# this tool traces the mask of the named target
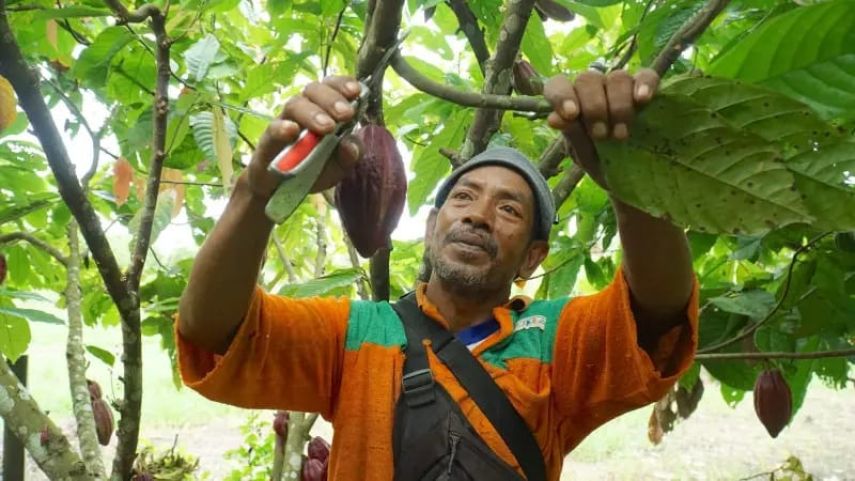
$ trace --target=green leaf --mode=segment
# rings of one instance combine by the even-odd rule
[[[840,143],[811,150],[788,160],[786,165],[794,174],[797,188],[803,195],[804,202],[817,220],[816,227],[825,230],[834,230],[838,231],[855,230],[855,167],[855,143]]]
[[[154,244],[161,233],[170,224],[172,217],[172,212],[175,201],[175,191],[170,189],[160,193],[158,197],[155,209],[150,239],[150,245]],[[133,236],[128,249],[133,252],[143,212],[143,209],[139,209],[129,223],[128,228]]]
[[[538,15],[531,15],[529,19],[521,45],[521,49],[528,59],[539,75],[546,77],[551,76],[553,72],[552,63],[553,53],[551,44],[544,29],[543,23]]]
[[[211,34],[207,34],[188,49],[184,54],[187,67],[187,72],[190,78],[197,82],[201,82],[205,77],[209,68],[214,61],[220,48],[220,43],[216,37]]]
[[[254,66],[246,71],[246,81],[240,95],[241,100],[248,100],[272,93],[282,86],[289,86],[298,70],[297,65],[309,55],[306,52],[298,54],[293,54],[289,55],[288,60],[283,62],[273,62]]]
[[[12,316],[14,316],[34,322],[39,322],[51,324],[64,324],[65,322],[52,314],[42,311],[31,309],[12,307],[0,307],[0,314],[6,314]]]
[[[694,362],[692,365],[678,381],[680,386],[687,390],[691,391],[694,387],[697,382],[700,378],[700,363]]]
[[[0,210],[0,226],[8,222],[17,220],[31,213],[51,205],[55,202],[56,194],[43,194],[36,196],[30,196],[26,199],[19,199],[28,201],[27,203],[19,204],[14,204]]]
[[[79,57],[72,67],[72,72],[80,79],[86,81],[91,87],[103,87],[106,83],[108,76],[110,64],[115,56],[134,39],[133,34],[123,27],[115,26],[104,29],[87,48],[83,50]]]
[[[449,160],[440,153],[438,149],[454,145],[460,145],[464,138],[471,113],[465,109],[460,109],[451,115],[443,125],[442,130],[434,136],[430,144],[425,148],[418,150],[415,154],[411,169],[415,173],[415,177],[409,184],[407,191],[407,199],[411,215],[414,215],[436,187],[439,181],[451,170]]]
[[[598,10],[588,2],[578,2],[570,0],[555,0],[560,4],[564,6],[570,10],[586,19],[589,24],[599,29],[606,29],[607,27]]]
[[[568,296],[572,293],[577,281],[579,271],[585,261],[585,255],[578,249],[569,248],[571,249],[562,249],[554,259],[550,258],[550,262],[545,264],[544,268],[551,271],[546,277],[545,281],[546,287],[546,296],[550,299],[555,299]]]
[[[641,24],[638,35],[638,51],[642,65],[649,65],[657,54],[662,50],[669,40],[682,26],[685,22],[704,6],[704,2],[695,0],[668,0],[660,4],[647,15]]]
[[[0,287],[0,299],[5,298],[11,298],[23,300],[27,301],[52,302],[42,295],[33,292],[21,291]]]
[[[335,290],[354,285],[359,278],[364,276],[362,269],[346,269],[338,270],[328,275],[311,280],[301,284],[289,285],[284,288],[280,291],[280,295],[292,297],[305,297],[320,296]]]
[[[86,345],[86,350],[95,357],[103,362],[107,365],[113,367],[115,363],[115,355],[109,351],[99,347],[92,345]]]
[[[627,142],[600,142],[598,147],[607,181],[617,197],[656,216],[668,218],[679,225],[704,232],[718,233],[753,234],[794,223],[809,223],[813,218],[794,189],[795,179],[783,163],[778,148],[759,137],[730,125],[716,112],[685,96],[664,92],[637,117],[633,137]]]
[[[855,2],[844,0],[836,0],[798,8],[777,16],[766,22],[742,39],[739,43],[715,60],[707,72],[716,76],[741,79],[754,83],[762,83],[785,94],[810,104],[813,108],[829,118],[855,119]]]
[[[720,309],[727,312],[748,316],[755,319],[762,319],[771,311],[775,304],[775,299],[774,295],[764,290],[758,289],[740,292],[734,295],[726,297],[722,296],[709,299],[711,303]]]
[[[31,334],[29,324],[26,319],[19,316],[11,315],[4,315],[0,312],[0,352],[12,362],[14,362],[26,351],[31,339]]]
[[[706,360],[702,362],[705,369],[716,379],[732,388],[747,391],[752,390],[754,385],[759,368],[755,366],[751,366],[748,362],[740,360]]]
[[[215,128],[214,115],[212,111],[206,111],[190,115],[190,123],[195,141],[200,150],[204,153],[206,158],[212,161],[217,161],[218,155],[215,133]],[[221,115],[228,135],[229,145],[233,148],[236,142],[237,136],[237,131],[236,127],[229,117]]]

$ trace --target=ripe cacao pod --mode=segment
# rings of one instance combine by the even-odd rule
[[[564,22],[573,20],[575,16],[573,12],[557,2],[553,0],[536,0],[535,4],[535,8],[542,17]]]
[[[542,95],[544,86],[543,81],[539,75],[528,61],[522,60],[517,60],[512,69],[513,74],[512,79],[513,87],[516,92],[522,95],[529,95],[531,96]]]
[[[325,481],[326,477],[324,472],[325,470],[324,463],[316,459],[307,459],[302,466],[301,477],[301,481]]]
[[[2,254],[0,254],[0,285],[2,285],[5,280],[7,272],[7,264],[5,256]]]
[[[89,391],[91,400],[102,399],[102,391],[98,383],[92,380],[87,380],[88,389]]]
[[[370,124],[361,128],[356,134],[362,142],[363,150],[362,158],[345,179],[336,187],[335,202],[343,225],[354,246],[361,256],[369,258],[380,248],[388,247],[389,237],[396,226],[403,211],[407,186],[405,169],[394,138],[384,126]]]
[[[309,459],[316,459],[322,462],[326,462],[329,456],[330,450],[330,444],[323,438],[319,436],[315,436],[310,441],[308,445],[307,451]]]
[[[756,414],[770,435],[774,438],[779,434],[788,423],[792,414],[792,400],[790,388],[779,369],[765,370],[757,379],[754,388],[754,405]]]
[[[275,413],[275,416],[273,424],[273,428],[277,436],[283,440],[287,439],[288,431],[289,413],[286,411],[280,410]]]
[[[10,82],[2,76],[0,76],[0,132],[1,132],[11,125],[15,120],[17,116],[15,95],[14,90]]]
[[[104,446],[108,445],[114,429],[114,421],[112,412],[105,400],[101,399],[94,399],[92,402],[92,408],[96,426],[96,430],[99,443]]]

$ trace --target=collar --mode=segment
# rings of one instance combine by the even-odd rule
[[[532,300],[530,297],[520,295],[512,298],[505,304],[499,306],[495,306],[492,310],[493,317],[499,322],[499,330],[493,333],[483,340],[472,352],[476,356],[510,336],[513,332],[514,328],[511,311],[521,312],[528,308]],[[423,282],[419,282],[415,290],[417,303],[423,313],[440,324],[447,329],[449,325],[447,321],[440,313],[437,308],[426,295],[427,283]]]

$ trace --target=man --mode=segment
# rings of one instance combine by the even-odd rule
[[[613,199],[623,248],[622,267],[610,287],[593,296],[547,301],[508,298],[513,280],[530,276],[548,253],[547,239],[554,209],[545,180],[513,150],[490,150],[456,172],[442,186],[427,223],[424,245],[433,269],[430,279],[416,289],[420,310],[467,343],[532,431],[544,458],[548,480],[558,480],[564,456],[597,427],[620,414],[656,400],[666,393],[692,362],[697,336],[697,299],[687,241],[682,230]],[[264,215],[264,205],[279,183],[265,168],[273,156],[296,137],[301,126],[322,134],[332,131],[335,120],[348,120],[354,113],[347,102],[358,94],[359,86],[350,78],[332,78],[312,84],[286,104],[281,119],[273,121],[263,136],[247,171],[240,177],[225,212],[201,248],[180,307],[178,325],[181,372],[186,384],[213,400],[251,408],[274,408],[318,412],[333,423],[335,433],[330,469],[330,480],[391,480],[394,474],[392,445],[395,406],[400,393],[405,333],[389,304],[326,298],[289,299],[264,293],[255,283],[272,224]],[[544,93],[555,109],[548,119],[551,126],[564,132],[574,151],[574,156],[595,180],[604,185],[591,139],[626,139],[635,110],[653,97],[659,77],[646,69],[633,77],[621,71],[607,75],[586,71],[574,81],[559,76],[549,81]],[[481,438],[499,458],[519,472],[520,468],[508,447],[446,366],[430,355],[430,369],[435,379],[453,398]],[[315,186],[315,191],[333,186],[359,158],[360,144],[346,138]]]

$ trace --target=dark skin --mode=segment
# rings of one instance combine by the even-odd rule
[[[348,121],[355,113],[348,103],[359,94],[359,85],[352,78],[333,77],[308,85],[302,94],[288,101],[279,119],[273,121],[261,138],[248,169],[239,178],[226,210],[200,249],[179,308],[179,329],[183,336],[200,347],[219,354],[225,353],[248,307],[272,226],[263,209],[280,180],[267,171],[267,165],[282,148],[295,140],[302,126],[323,135],[333,130],[335,121]],[[426,230],[426,248],[432,249],[451,277],[432,274],[426,293],[455,331],[489,318],[493,307],[507,302],[513,278],[530,276],[548,253],[548,243],[531,239],[534,214],[533,194],[527,183],[516,172],[500,167],[481,167],[463,176],[440,209],[431,213]],[[645,348],[657,337],[685,319],[684,311],[692,289],[692,263],[684,233],[673,225],[612,199],[623,245],[623,267],[632,295],[633,309],[638,322],[639,342]],[[606,187],[591,138],[626,139],[636,110],[651,99],[659,81],[655,73],[645,70],[632,77],[621,71],[610,74],[584,73],[574,81],[556,76],[546,85],[545,96],[556,109],[548,118],[550,125],[564,133],[574,152],[574,157],[599,185]],[[360,144],[352,137],[344,139],[314,186],[315,193],[337,184],[359,159]],[[465,280],[480,279],[477,288]]]

